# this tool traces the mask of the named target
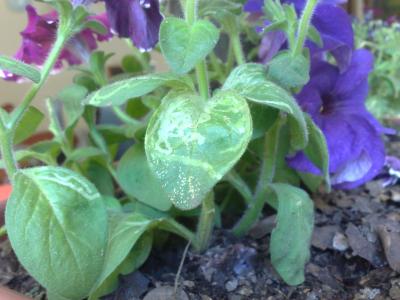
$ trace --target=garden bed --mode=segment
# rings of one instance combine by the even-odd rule
[[[347,299],[400,299],[400,275],[393,270],[400,267],[400,186],[381,188],[380,181],[374,181],[361,188],[350,192],[337,191],[329,195],[314,195],[314,199],[317,210],[311,260],[306,269],[306,282],[298,287],[288,287],[277,275],[268,261],[269,232],[272,228],[273,220],[270,216],[262,220],[249,236],[243,239],[238,239],[230,235],[228,231],[216,230],[210,249],[202,255],[189,251],[183,266],[179,282],[185,293],[182,299]],[[162,251],[155,249],[147,262],[139,271],[121,279],[121,286],[115,293],[105,299],[140,299],[155,288],[169,287],[173,290],[177,271],[185,245],[181,243],[178,249],[174,248],[175,243],[170,243],[167,249]],[[45,299],[44,291],[23,269],[18,263],[7,241],[0,245],[0,283],[37,299]],[[158,290],[165,296],[167,289]],[[157,299],[148,295],[149,299]]]

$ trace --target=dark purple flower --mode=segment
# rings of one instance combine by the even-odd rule
[[[29,5],[26,8],[28,19],[28,23],[25,29],[21,32],[22,40],[22,44],[15,56],[16,59],[31,65],[35,65],[41,67],[44,63],[48,55],[55,40],[58,24],[58,16],[56,10],[43,15],[39,15],[33,6]],[[54,71],[61,70],[64,60],[70,65],[74,65],[81,64],[86,61],[91,51],[97,49],[97,41],[102,41],[111,38],[111,31],[104,35],[98,34],[89,29],[84,29],[70,40],[60,54],[59,58],[54,67]],[[0,71],[0,76],[7,80],[17,81],[22,78],[8,72]],[[88,18],[102,23],[107,28],[109,28],[108,20],[104,14],[97,16],[92,16]]]
[[[346,1],[340,0],[321,0],[319,3],[313,16],[312,23],[320,33],[323,43],[323,48],[319,47],[309,40],[306,46],[310,48],[312,55],[319,55],[323,52],[330,51],[332,55],[336,58],[339,67],[342,71],[347,67],[351,59],[351,55],[354,44],[354,36],[350,17],[345,10],[336,5]],[[268,33],[263,37],[260,55],[261,61],[266,62],[278,52],[276,45],[269,49],[268,45],[284,44],[278,35],[278,40],[274,40],[277,36],[272,33]],[[262,13],[262,9],[264,0],[248,0],[244,7],[245,10],[251,13]],[[298,14],[301,15],[306,2],[305,0],[282,0],[283,3],[294,5]]]
[[[330,158],[330,171],[333,185],[337,188],[348,189],[356,187],[370,180],[378,174],[384,165],[385,159],[384,145],[380,135],[387,132],[366,109],[365,102],[368,92],[368,75],[373,67],[373,58],[370,52],[366,50],[357,50],[353,53],[349,68],[341,74],[338,67],[323,61],[312,61],[311,80],[297,96],[297,100],[304,111],[310,114],[314,121],[321,129],[326,137]],[[300,171],[320,174],[319,170],[309,161],[303,153],[299,152],[287,161],[294,168]]]
[[[143,51],[147,51],[153,48],[157,44],[159,35],[159,30],[163,17],[160,12],[159,5],[159,0],[106,0],[105,2],[108,16],[113,29],[120,37],[129,38],[131,39],[136,47]]]

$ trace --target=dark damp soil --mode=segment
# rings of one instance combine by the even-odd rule
[[[169,244],[162,250],[155,248],[146,264],[138,271],[128,276],[122,277],[119,289],[111,295],[103,298],[107,300],[158,299],[178,299],[220,300],[261,299],[283,299],[327,300],[334,299],[386,299],[400,299],[400,184],[383,189],[381,179],[369,183],[363,187],[349,192],[337,191],[327,195],[314,195],[316,210],[315,229],[312,241],[312,257],[306,268],[306,281],[302,285],[295,287],[287,286],[275,272],[270,264],[268,251],[269,237],[274,224],[274,216],[265,217],[258,223],[247,237],[240,239],[234,237],[228,231],[216,230],[209,250],[201,255],[188,251],[181,273],[178,279],[178,292],[174,292],[177,271],[186,245],[182,242]],[[37,299],[45,299],[44,290],[30,278],[18,263],[7,242],[1,242],[0,247],[0,285],[4,285]],[[400,153],[400,142],[394,141],[389,145],[389,153]]]

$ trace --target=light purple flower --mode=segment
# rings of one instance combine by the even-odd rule
[[[343,70],[350,64],[352,50],[354,46],[354,36],[350,17],[345,10],[337,5],[346,2],[342,0],[324,0],[320,1],[313,16],[312,23],[320,33],[323,42],[323,46],[319,47],[311,41],[307,41],[306,47],[310,48],[312,54],[317,56],[324,52],[329,51],[335,57],[340,69]],[[285,44],[282,40],[282,33],[278,36],[273,32],[269,32],[263,37],[259,54],[262,61],[266,63],[270,59],[280,50],[275,46]],[[262,13],[264,0],[248,0],[244,7],[245,10],[251,13]],[[298,14],[301,15],[306,2],[305,0],[282,0],[283,3],[294,5]],[[273,45],[273,47],[268,47],[268,45]]]
[[[381,135],[387,132],[366,109],[365,102],[368,92],[368,75],[373,67],[373,58],[370,52],[366,50],[356,50],[353,54],[349,67],[345,72],[340,73],[338,67],[323,61],[312,61],[311,80],[297,96],[297,100],[304,111],[310,114],[314,121],[321,129],[326,137],[329,153],[330,171],[334,187],[344,189],[350,189],[358,186],[372,179],[381,171],[385,161],[385,151]],[[292,158],[288,159],[289,165],[300,171],[316,174],[320,174],[320,170],[309,161],[303,152],[299,152]]]
[[[22,40],[22,45],[14,57],[19,60],[31,65],[41,67],[44,63],[50,51],[55,40],[58,24],[58,16],[56,10],[43,15],[39,15],[33,6],[29,5],[26,8],[28,19],[28,23],[25,29],[21,32]],[[84,29],[70,40],[60,54],[53,71],[59,71],[63,66],[63,61],[65,61],[70,65],[76,65],[81,64],[87,60],[90,53],[97,48],[97,41],[109,40],[112,36],[110,30],[106,35],[98,34],[90,29]],[[101,23],[108,29],[109,25],[106,15],[90,16],[87,20],[95,20]],[[22,80],[19,76],[6,72],[0,70],[0,76],[7,80],[16,81]]]

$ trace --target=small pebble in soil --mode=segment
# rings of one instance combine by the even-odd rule
[[[230,281],[226,282],[225,287],[228,292],[232,292],[236,290],[238,286],[238,280],[236,279],[232,279],[234,280],[228,280]]]
[[[349,244],[347,238],[343,233],[338,232],[334,234],[333,241],[333,248],[336,250],[341,251],[345,251],[349,248]]]

